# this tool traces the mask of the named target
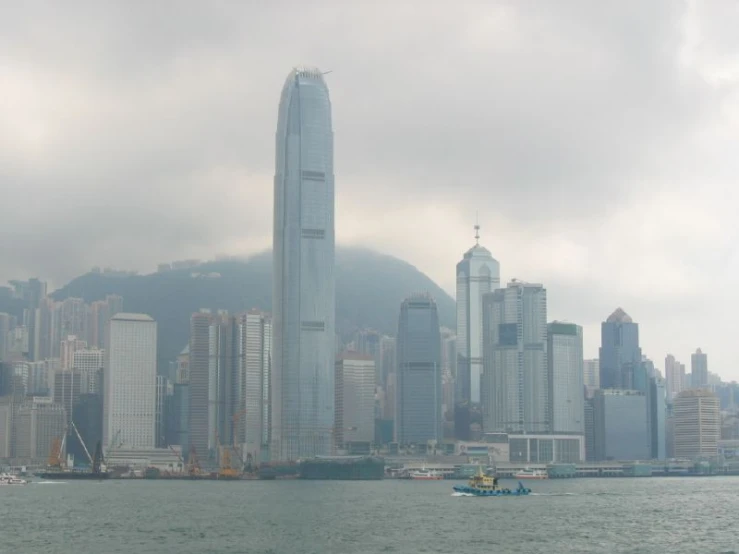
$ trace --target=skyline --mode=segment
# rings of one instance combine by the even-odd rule
[[[739,378],[728,332],[732,325],[724,305],[739,299],[730,289],[720,302],[705,298],[706,283],[732,282],[739,271],[730,205],[737,194],[730,185],[736,166],[729,147],[736,136],[737,80],[733,72],[731,32],[737,16],[712,7],[658,3],[650,10],[635,10],[635,1],[609,7],[605,15],[575,1],[559,8],[503,5],[444,7],[434,14],[399,9],[389,26],[386,10],[313,5],[316,36],[333,36],[333,42],[314,39],[301,43],[300,57],[329,69],[338,137],[337,170],[342,184],[337,195],[337,237],[339,244],[361,244],[411,262],[453,295],[455,263],[472,242],[474,211],[481,212],[482,242],[501,263],[502,285],[514,277],[546,285],[550,318],[582,324],[586,358],[597,357],[600,323],[619,305],[639,323],[642,349],[662,370],[664,355],[672,353],[685,364],[698,346],[710,355],[709,370],[728,380]],[[297,31],[306,19],[304,11],[194,8],[168,27],[166,9],[156,5],[145,11],[126,6],[113,16],[94,9],[40,12],[14,5],[1,41],[10,59],[6,93],[10,101],[0,108],[4,200],[9,214],[0,228],[7,241],[0,247],[2,280],[39,274],[57,285],[97,264],[152,269],[159,260],[251,253],[268,247],[270,240],[273,103],[286,68],[297,64],[297,45],[275,39],[270,26]],[[167,29],[166,41],[137,25],[144,16],[154,30]],[[383,43],[370,49],[365,42],[382,28]],[[125,38],[134,28],[140,41],[135,51]]]

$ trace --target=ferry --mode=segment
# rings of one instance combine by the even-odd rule
[[[514,474],[513,477],[517,479],[533,479],[537,480],[548,479],[548,475],[546,471],[537,469],[532,469],[526,468]]]
[[[466,496],[524,496],[530,494],[531,490],[523,486],[521,482],[518,483],[518,488],[514,489],[503,488],[499,487],[497,477],[491,477],[484,474],[479,470],[477,474],[470,478],[467,485],[457,485],[453,486],[453,490],[457,493]]]
[[[420,470],[410,473],[410,478],[414,480],[443,480],[443,475],[441,472],[424,468],[420,469]]]
[[[0,473],[0,486],[9,485],[24,485],[28,484],[28,481],[17,476],[4,473]]]

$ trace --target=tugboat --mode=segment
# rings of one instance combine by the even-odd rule
[[[523,486],[521,482],[518,483],[518,488],[514,489],[502,488],[498,486],[498,478],[485,475],[480,468],[477,474],[470,478],[467,485],[455,485],[453,488],[455,492],[473,496],[524,496],[530,494],[531,490]]]

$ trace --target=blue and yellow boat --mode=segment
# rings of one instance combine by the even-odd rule
[[[524,496],[530,494],[531,490],[523,486],[520,480],[516,489],[511,489],[499,487],[497,478],[488,476],[483,473],[480,468],[477,474],[470,478],[467,485],[456,485],[453,487],[454,491],[465,495],[476,496]]]

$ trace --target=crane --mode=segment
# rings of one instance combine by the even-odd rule
[[[71,420],[71,425],[88,459],[92,467],[95,463],[90,453],[87,448],[85,443],[80,434],[74,422]]]

